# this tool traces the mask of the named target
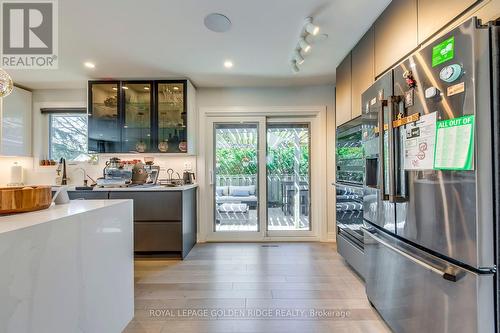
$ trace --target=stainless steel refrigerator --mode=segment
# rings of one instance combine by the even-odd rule
[[[366,155],[366,179],[364,189],[364,230],[366,269],[366,287],[369,300],[395,332],[496,332],[497,279],[496,268],[498,196],[498,114],[498,29],[494,24],[482,25],[475,19],[471,19],[424,48],[413,54],[380,79],[362,95],[363,118],[368,129],[363,135]]]

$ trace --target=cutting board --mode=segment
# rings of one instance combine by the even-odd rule
[[[39,210],[48,208],[51,204],[52,200],[52,193],[51,186],[47,186],[42,186],[12,187],[0,187],[0,214],[11,214],[27,212]]]

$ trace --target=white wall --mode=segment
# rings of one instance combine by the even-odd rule
[[[335,191],[331,184],[335,179],[335,112],[334,110],[335,100],[334,86],[328,85],[321,85],[319,86],[293,87],[246,88],[201,88],[197,89],[197,99],[198,109],[208,107],[232,107],[236,106],[257,107],[262,106],[271,107],[275,106],[284,107],[288,106],[292,107],[301,106],[326,106],[327,110],[327,137],[325,138],[326,144],[327,166],[327,179],[323,180],[327,183],[327,220],[328,240],[335,240],[335,208],[334,203]]]
[[[198,107],[221,106],[299,106],[326,105],[330,111],[334,109],[334,87],[329,85],[322,85],[320,86],[294,87],[247,88],[199,88],[197,91],[197,101]]]

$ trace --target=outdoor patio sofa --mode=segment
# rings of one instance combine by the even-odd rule
[[[231,203],[238,203],[247,204],[250,209],[253,209],[257,207],[257,200],[256,187],[255,185],[241,186],[216,186],[216,204]]]

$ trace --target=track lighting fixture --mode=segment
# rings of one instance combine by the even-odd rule
[[[325,34],[319,35],[320,27],[314,24],[313,23],[313,17],[308,17],[304,19],[304,24],[300,34],[298,44],[291,57],[291,65],[293,73],[298,73],[300,70],[299,66],[303,64],[305,61],[304,57],[311,51],[312,47],[311,43],[315,43],[325,39],[329,36]]]

